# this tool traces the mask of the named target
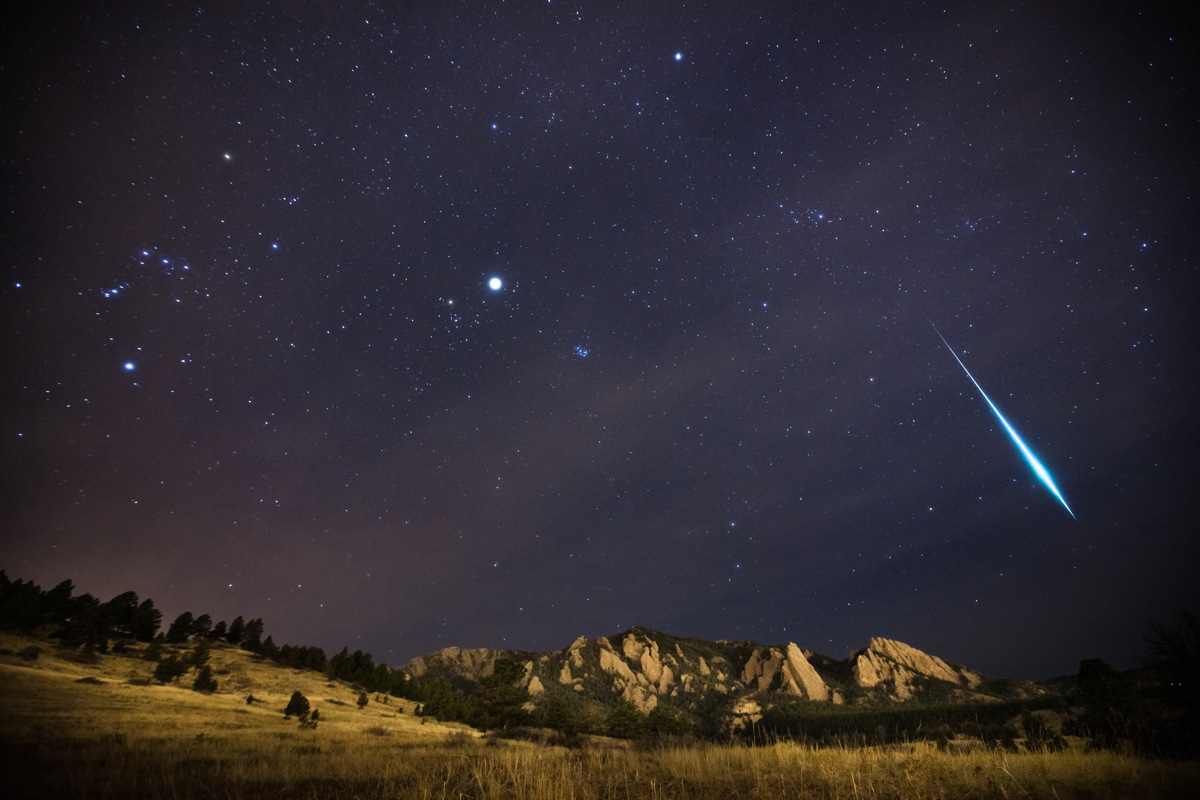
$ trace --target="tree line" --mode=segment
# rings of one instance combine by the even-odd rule
[[[359,686],[370,692],[406,697],[409,682],[404,672],[375,662],[371,654],[357,650],[352,653],[346,647],[329,659],[321,647],[289,644],[278,645],[266,634],[263,619],[238,616],[230,622],[214,620],[209,614],[180,613],[162,632],[163,615],[151,599],[141,600],[133,590],[121,593],[104,603],[89,593],[76,595],[74,583],[68,578],[47,591],[30,581],[12,580],[0,569],[0,626],[29,633],[49,625],[50,637],[87,652],[108,653],[129,640],[148,643],[148,656],[155,661],[166,645],[226,642],[288,667],[316,671]],[[166,672],[178,669],[173,664]]]

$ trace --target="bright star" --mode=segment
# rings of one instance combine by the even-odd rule
[[[674,60],[678,62],[682,61],[683,57],[683,53],[681,52],[676,52],[674,55]]]
[[[135,370],[136,366],[133,362],[124,362],[123,368],[127,371],[131,371]]]
[[[500,291],[503,287],[503,282],[501,278],[497,276],[494,276],[489,279],[487,286],[493,291]]]

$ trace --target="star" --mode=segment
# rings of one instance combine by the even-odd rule
[[[504,285],[502,279],[497,276],[493,276],[487,281],[488,288],[494,292],[500,291]]]

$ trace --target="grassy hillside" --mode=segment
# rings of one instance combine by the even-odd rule
[[[412,702],[391,698],[386,704],[374,696],[364,709],[356,706],[357,689],[319,674],[281,667],[230,646],[216,645],[210,661],[220,688],[210,696],[190,690],[191,675],[167,687],[148,682],[155,664],[140,659],[140,645],[123,654],[84,657],[44,639],[0,633],[0,747],[4,760],[0,781],[6,796],[21,798],[515,798],[531,800],[645,798],[917,798],[985,797],[1128,798],[1193,796],[1200,783],[1200,766],[1073,750],[1062,753],[944,752],[924,743],[887,747],[817,749],[786,743],[754,748],[728,745],[643,746],[595,739],[575,751],[481,736],[470,729],[414,716]],[[322,714],[318,728],[307,731],[281,713],[294,690],[300,690]],[[263,701],[246,705],[248,693]]]

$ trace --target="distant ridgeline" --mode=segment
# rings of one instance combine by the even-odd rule
[[[76,595],[69,579],[46,591],[0,572],[0,626],[58,639],[64,647],[95,653],[133,654],[156,661],[168,649],[205,651],[219,641],[290,668],[312,670],[356,685],[362,690],[416,700],[418,714],[529,736],[553,735],[566,744],[582,736],[742,738],[751,740],[798,739],[815,743],[872,744],[928,739],[961,744],[1056,749],[1074,735],[1094,746],[1136,749],[1158,755],[1200,755],[1200,617],[1184,612],[1176,622],[1152,627],[1143,669],[1119,672],[1096,658],[1082,661],[1077,675],[1041,682],[990,678],[897,641],[876,638],[841,661],[796,646],[681,638],[638,627],[612,637],[580,638],[562,650],[549,652],[448,648],[412,660],[402,671],[375,662],[371,654],[345,649],[329,659],[319,647],[276,645],[259,619],[213,622],[208,614],[182,613],[161,633],[161,612],[130,590],[102,603],[90,594]]]
[[[182,613],[161,633],[162,614],[150,599],[140,600],[134,591],[123,592],[104,603],[89,593],[75,595],[73,581],[65,580],[46,592],[32,582],[11,579],[0,569],[0,626],[29,633],[45,627],[51,637],[66,646],[98,653],[119,652],[126,641],[178,645],[193,641],[226,642],[288,667],[318,671],[360,686],[367,691],[404,696],[407,683],[406,673],[375,662],[371,654],[345,649],[328,659],[323,650],[314,646],[276,645],[270,635],[265,636],[262,618],[246,620],[240,615],[231,622],[214,622],[209,614]]]

